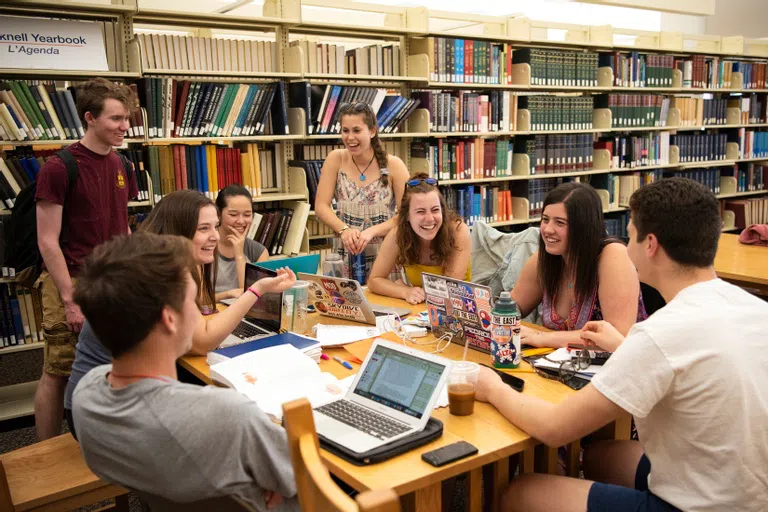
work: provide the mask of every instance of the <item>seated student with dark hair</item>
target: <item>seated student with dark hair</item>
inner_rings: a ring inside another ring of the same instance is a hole
[[[646,318],[638,277],[627,254],[627,249],[620,240],[606,235],[601,200],[594,188],[584,183],[570,182],[560,185],[548,193],[544,200],[540,228],[539,249],[526,262],[511,294],[524,317],[542,304],[542,323],[549,331],[540,331],[522,327],[521,342],[533,346],[560,347],[579,342],[579,332],[589,320],[606,320],[624,334],[633,324]]]
[[[591,433],[627,412],[634,416],[640,441],[601,441],[587,447],[584,456],[584,480],[546,475],[527,474],[515,479],[505,494],[505,510],[545,511],[765,511],[768,500],[768,332],[765,328],[768,304],[739,288],[717,278],[713,265],[722,226],[717,198],[702,184],[683,178],[668,178],[643,187],[631,196],[628,252],[642,281],[658,289],[668,305],[631,329],[622,344],[620,334],[611,327],[584,332],[587,339],[619,347],[588,386],[556,405],[506,387],[495,373],[482,367],[476,392],[478,400],[489,402],[515,425],[550,446],[560,446]]]
[[[97,248],[87,261],[76,287],[75,299],[98,338],[113,355],[113,364],[94,368],[81,379],[73,395],[73,413],[77,426],[81,450],[89,467],[100,479],[180,503],[233,495],[262,511],[282,505],[283,510],[299,510],[294,479],[285,431],[271,422],[252,400],[233,390],[178,383],[175,360],[191,350],[193,334],[199,323],[198,288],[193,276],[197,269],[190,241],[182,237],[139,232],[129,237],[120,237]],[[291,279],[284,269],[272,280],[274,284]]]

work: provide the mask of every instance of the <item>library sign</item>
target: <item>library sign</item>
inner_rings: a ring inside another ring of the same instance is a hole
[[[0,16],[0,68],[75,70],[85,70],[104,71],[108,70],[104,40],[101,23],[80,21],[39,19],[5,16]]]

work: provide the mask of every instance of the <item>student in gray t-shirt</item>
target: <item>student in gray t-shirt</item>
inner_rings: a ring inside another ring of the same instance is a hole
[[[72,416],[72,397],[75,389],[80,380],[91,370],[99,366],[109,364],[112,358],[110,353],[99,341],[93,331],[88,321],[86,320],[81,331],[78,336],[78,342],[76,346],[75,355],[65,394],[64,400],[65,416],[71,433],[77,439],[76,431]]]
[[[234,184],[226,187],[219,192],[216,201],[216,205],[220,212],[220,240],[218,246],[216,285],[215,291],[217,300],[228,298],[238,297],[244,289],[244,278],[246,261],[250,263],[268,260],[269,255],[264,246],[247,236],[253,221],[253,209],[252,197],[249,191],[241,185]]]
[[[72,410],[84,459],[92,471],[103,480],[181,503],[222,496],[237,496],[258,510],[299,510],[285,430],[270,421],[254,402],[233,390],[184,384],[177,382],[175,360],[190,350],[200,314],[196,299],[198,292],[192,273],[196,269],[190,243],[186,238],[140,232],[127,237],[119,237],[97,248],[88,259],[77,282],[75,297],[96,336],[113,357],[112,364],[97,367],[80,379],[72,398]],[[275,278],[262,279],[252,287],[256,295],[283,291],[295,283],[295,274],[283,268]]]

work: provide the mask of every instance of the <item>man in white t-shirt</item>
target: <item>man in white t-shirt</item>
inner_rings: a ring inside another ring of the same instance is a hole
[[[581,335],[603,347],[619,347],[589,385],[558,405],[509,389],[492,371],[482,368],[476,395],[479,400],[490,402],[511,422],[551,447],[562,446],[590,433],[616,419],[624,410],[634,416],[640,441],[600,441],[587,448],[584,455],[585,480],[545,475],[526,475],[516,478],[504,495],[505,510],[545,511],[766,511],[768,505],[768,304],[744,291],[717,278],[713,265],[721,228],[718,202],[712,192],[695,181],[671,177],[641,188],[631,196],[628,252],[642,281],[658,289],[668,304],[643,322],[632,327],[625,340],[606,322],[589,323]]]

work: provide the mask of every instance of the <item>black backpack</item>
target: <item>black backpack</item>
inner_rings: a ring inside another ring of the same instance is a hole
[[[31,271],[25,273],[24,284],[30,286],[34,283],[41,273],[42,265],[42,257],[38,247],[36,223],[36,181],[32,181],[17,194],[6,236],[6,266],[16,269],[17,273],[31,267]],[[62,225],[59,242],[64,243],[68,238],[66,218],[68,201],[78,176],[77,162],[71,152],[66,149],[62,149],[55,154],[64,162],[68,177],[68,192],[64,202],[62,216]],[[129,161],[123,155],[119,154],[125,168],[129,184],[132,174],[132,167]]]

